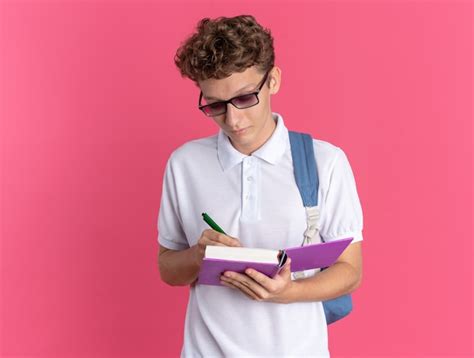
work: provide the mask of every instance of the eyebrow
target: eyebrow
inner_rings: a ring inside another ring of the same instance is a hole
[[[251,87],[249,90],[256,87],[256,85],[254,84],[249,84],[236,91],[234,94],[231,98],[232,98],[239,94],[249,87]],[[208,96],[204,95],[204,93],[203,92],[203,97],[207,100],[211,100],[224,101],[223,99],[215,98],[217,97]]]

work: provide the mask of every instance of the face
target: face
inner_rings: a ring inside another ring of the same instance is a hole
[[[239,151],[245,154],[249,155],[263,145],[271,136],[275,127],[275,122],[272,117],[272,113],[270,103],[270,96],[278,92],[281,72],[278,67],[274,67],[269,73],[266,82],[262,87],[258,95],[259,103],[249,108],[239,109],[229,102],[227,105],[227,112],[219,116],[211,117],[229,138],[233,146]],[[255,92],[262,81],[265,74],[260,72],[255,67],[251,67],[240,73],[235,73],[228,77],[223,79],[209,79],[197,82],[203,94],[203,103],[210,104],[215,102],[227,100],[237,96]]]

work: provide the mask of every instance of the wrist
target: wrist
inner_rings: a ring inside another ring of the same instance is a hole
[[[301,296],[304,289],[305,279],[301,279],[300,278],[292,280],[291,288],[289,291],[288,295],[288,299],[289,303],[301,302]]]
[[[294,293],[298,288],[298,282],[295,280],[291,280],[286,288],[283,293],[281,303],[289,304],[290,303],[296,302],[295,297],[297,297],[298,296]]]
[[[204,254],[201,250],[198,244],[195,245],[191,247],[193,260],[192,260],[194,264],[195,268],[199,270],[201,266],[203,258],[204,258]]]
[[[199,273],[201,266],[202,258],[200,258],[200,253],[198,245],[193,246],[189,248],[189,253],[190,257],[188,259],[189,265],[188,267],[192,275],[191,281],[188,282],[192,288],[196,285],[198,278]]]

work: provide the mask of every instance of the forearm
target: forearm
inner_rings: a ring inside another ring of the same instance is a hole
[[[353,291],[358,287],[361,281],[361,273],[357,272],[354,267],[347,263],[343,262],[338,262],[325,270],[319,272],[314,276],[302,279],[292,281],[292,284],[289,289],[285,300],[287,303],[309,301],[323,301],[344,295]]]
[[[207,245],[216,245],[234,247],[242,246],[238,239],[216,231],[211,229],[205,229],[202,233],[196,244],[189,249],[177,251],[175,250],[167,250],[161,253],[158,258],[160,275],[163,281],[173,286],[182,286],[196,283],[202,262],[205,255]],[[162,251],[163,247],[159,249]]]
[[[184,286],[190,284],[196,280],[198,276],[200,265],[198,258],[197,247],[193,246],[194,247],[179,251],[167,251],[161,254],[158,259],[160,275],[162,280],[172,286]]]

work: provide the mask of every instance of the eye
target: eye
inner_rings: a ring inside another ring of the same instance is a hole
[[[232,102],[237,106],[247,106],[255,104],[257,101],[256,96],[252,93],[253,94],[248,94],[244,95],[234,98]]]
[[[210,108],[214,110],[223,108],[224,105],[226,105],[222,102],[216,102],[208,105],[209,107]]]
[[[226,109],[226,104],[222,102],[216,102],[207,105],[203,107],[203,109],[207,114],[212,116],[217,114],[224,113]]]

